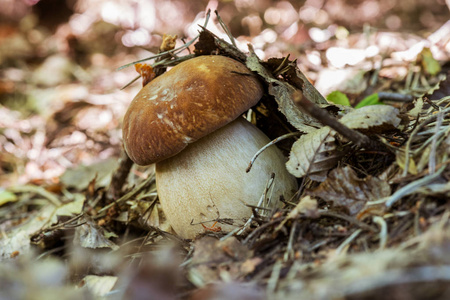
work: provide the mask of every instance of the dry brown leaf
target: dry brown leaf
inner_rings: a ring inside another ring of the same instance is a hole
[[[303,136],[293,144],[288,162],[286,164],[287,170],[293,175],[299,178],[306,175],[313,180],[318,181],[325,181],[328,170],[334,167],[343,153],[337,151],[335,141],[335,132],[328,127],[324,127],[309,134]]]
[[[338,151],[336,145],[336,138],[338,138],[335,132],[328,127],[324,127],[307,134],[301,137],[292,147],[289,160],[286,165],[289,172],[299,178],[307,175],[312,180],[323,182],[326,178],[327,172],[336,165],[338,161],[343,155],[343,151]],[[352,129],[366,133],[373,134],[396,128],[400,123],[400,118],[398,118],[398,111],[395,107],[378,105],[376,106],[369,106],[351,111],[341,118],[340,122]]]
[[[86,223],[77,227],[76,227],[74,239],[74,244],[79,245],[85,248],[95,249],[100,248],[110,248],[116,251],[119,247],[111,241],[105,236],[105,230],[99,226],[98,226],[92,221],[86,219]]]
[[[356,129],[365,133],[373,134],[385,132],[387,130],[391,130],[395,128],[399,125],[401,120],[398,116],[398,109],[391,106],[385,105],[373,105],[367,106],[351,111],[340,119],[341,123],[352,129]]]
[[[363,208],[368,201],[374,201],[389,196],[391,193],[390,187],[388,183],[375,177],[369,176],[364,179],[359,178],[354,170],[347,166],[343,168],[338,168],[330,172],[327,179],[322,183],[312,193],[313,196],[319,197],[325,200],[334,202],[335,206],[344,207],[348,209],[350,215],[355,215]]]
[[[265,80],[269,86],[269,92],[275,99],[281,112],[285,115],[289,123],[302,132],[311,132],[316,129],[312,126],[319,127],[320,125],[317,121],[308,115],[301,112],[292,100],[291,96],[295,89],[295,88],[286,82],[274,78],[270,71],[263,66],[256,54],[253,53],[247,58],[246,65],[251,71],[255,72]]]

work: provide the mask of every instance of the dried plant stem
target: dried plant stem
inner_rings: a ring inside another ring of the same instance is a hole
[[[172,66],[194,57],[196,54],[191,54],[181,57],[176,57],[177,54],[185,50],[191,45],[198,39],[200,35],[198,35],[190,41],[177,48],[164,48],[168,46],[163,39],[160,51],[159,53],[153,56],[139,60],[133,62],[120,67],[116,70],[121,70],[130,66],[143,62],[150,60],[155,59],[155,63],[150,65],[153,68],[159,67],[156,72],[156,76],[158,76],[165,72],[165,70],[168,66]],[[141,77],[141,75],[139,75],[136,77],[120,89],[125,89]],[[204,27],[206,27],[209,21],[210,17],[210,10],[208,10],[206,16]],[[167,39],[171,39],[170,35]]]
[[[239,232],[242,229],[238,227],[231,231],[227,234],[219,239],[221,240],[219,241],[223,241],[232,236],[233,236]]]
[[[264,223],[251,232],[245,239],[242,243],[245,244],[249,244],[250,240],[254,238],[258,233],[262,231],[268,227],[273,226],[278,223],[282,222],[285,218],[286,217],[279,217],[268,222]]]
[[[388,234],[386,221],[381,217],[377,216],[374,216],[373,219],[374,223],[378,224],[380,227],[380,234],[379,232],[380,243],[379,250],[384,250],[387,242],[387,234]]]
[[[246,170],[247,174],[251,169],[255,161],[260,154],[270,146],[271,146],[280,141],[291,137],[296,136],[302,134],[299,132],[293,132],[295,133],[291,133],[285,134],[273,140],[264,146],[258,151],[256,153],[252,158]]]
[[[297,226],[298,224],[296,220],[294,220],[292,225],[289,237],[288,244],[285,251],[283,259],[285,262],[289,260],[290,259],[294,258],[295,254],[294,247],[294,239],[296,231]]]
[[[427,185],[435,180],[440,177],[441,173],[443,172],[447,165],[443,165],[436,173],[433,173],[418,180],[412,182],[398,190],[393,194],[390,197],[384,198],[378,201],[375,201],[371,204],[376,204],[380,202],[385,202],[385,207],[389,208],[404,196],[408,195],[414,192],[421,187]]]
[[[122,87],[121,86],[121,90],[123,90],[130,86],[131,85],[138,80],[141,76],[142,75],[137,75],[135,78],[130,81],[125,85]]]
[[[43,228],[38,231],[31,236],[30,239],[33,243],[37,243],[43,238],[45,233],[53,231],[60,229],[74,228],[75,227],[80,226],[86,223],[87,222],[83,222],[72,225],[69,227],[68,225],[76,221],[82,217],[84,216],[84,212],[83,212],[64,222],[58,223],[55,225],[51,226],[47,228]]]
[[[124,65],[118,68],[117,70],[121,70],[128,67],[132,66],[138,63],[144,62],[150,60],[159,58],[163,56],[167,57],[168,56],[172,56],[177,54],[187,48],[191,45],[198,39],[200,35],[197,35],[190,41],[177,48],[176,48],[161,52],[153,56],[139,60],[131,62],[131,63]],[[208,10],[206,16],[205,22],[203,27],[206,27],[208,22],[209,22],[210,16],[210,10]]]
[[[98,215],[95,216],[95,218],[99,218],[103,217],[103,213],[115,205],[125,201],[129,199],[137,194],[143,189],[147,186],[153,183],[155,179],[154,175],[150,176],[138,186],[128,193],[121,197],[117,200],[107,205],[98,211]]]
[[[123,69],[134,65],[138,63],[144,62],[150,60],[159,58],[163,56],[169,55],[170,56],[174,55],[178,52],[175,51],[179,50],[181,51],[185,49],[195,42],[198,39],[199,35],[197,35],[197,36],[187,43],[179,47],[168,51],[162,52],[159,53],[153,56],[135,61],[120,67],[117,70],[119,71]]]
[[[259,207],[261,207],[264,203],[264,199],[266,199],[268,193],[273,184],[275,176],[273,173],[267,183],[266,188],[261,196],[261,197],[257,205]],[[258,212],[258,208],[255,208],[254,212],[244,225],[241,230],[238,231],[236,235],[241,235],[251,223],[253,220],[255,216],[255,212]]]
[[[337,255],[341,254],[346,247],[360,234],[362,230],[361,229],[357,229],[336,249],[336,253]]]

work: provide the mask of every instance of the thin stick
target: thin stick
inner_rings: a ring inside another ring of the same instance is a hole
[[[35,233],[30,237],[30,239],[33,243],[37,243],[38,242],[44,237],[44,233],[60,229],[65,229],[65,226],[79,219],[84,216],[84,212],[83,212],[79,214],[66,221],[61,223],[57,223],[56,225],[50,226],[51,227],[41,229]],[[87,222],[84,222],[77,224],[70,227],[71,228],[82,225]]]
[[[285,69],[285,67],[289,64],[289,60],[290,54],[288,54],[283,60],[277,68],[273,71],[274,77],[278,77],[281,73],[282,74]]]
[[[330,115],[325,109],[320,108],[310,101],[305,97],[297,90],[293,93],[292,98],[294,102],[311,116],[313,117],[323,124],[330,127],[343,136],[354,143],[356,145],[361,148],[386,151],[387,148],[382,144],[375,141],[355,130],[349,128]]]
[[[142,75],[137,75],[137,76],[125,85],[124,86],[120,88],[120,90],[124,90],[125,89],[131,85],[138,80],[141,76]]]
[[[261,196],[261,197],[257,205],[259,208],[263,203],[264,199],[265,199],[267,194],[269,190],[272,186],[273,182],[274,182],[275,174],[272,174],[267,183],[266,188]],[[241,230],[238,231],[236,235],[241,235],[247,228],[251,223],[253,220],[255,216],[255,212],[257,212],[260,210],[257,208],[255,208],[253,213],[252,215],[247,221],[244,225]]]
[[[155,178],[154,176],[150,176],[145,180],[138,186],[128,193],[123,196],[117,200],[107,205],[98,211],[98,214],[94,218],[98,218],[102,217],[101,213],[105,212],[109,209],[115,205],[127,200],[134,196],[144,188],[148,185],[152,184],[154,182]]]
[[[378,97],[380,101],[384,101],[403,102],[411,102],[415,99],[414,98],[412,95],[408,94],[404,94],[387,92],[378,92]]]

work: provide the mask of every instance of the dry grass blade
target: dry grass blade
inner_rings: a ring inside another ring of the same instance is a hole
[[[177,48],[172,49],[167,51],[161,52],[157,54],[150,57],[139,60],[137,60],[122,66],[117,69],[119,71],[131,66],[135,65],[135,64],[144,62],[150,60],[155,59],[169,55],[170,56],[175,55],[180,52],[186,49],[190,46],[198,39],[200,35],[198,35],[188,42]],[[206,16],[205,22],[203,26],[204,27],[206,27],[209,21],[210,15],[210,10],[208,10]],[[156,66],[157,65],[152,65],[152,67]]]
[[[426,126],[431,124],[436,121],[441,114],[444,116],[450,114],[450,107],[448,107],[439,112],[440,113],[430,115],[421,120],[420,124],[416,127],[414,129],[411,133],[405,147],[404,158],[403,160],[405,164],[403,168],[403,176],[407,175],[411,161],[411,157],[413,157],[420,154],[421,156],[423,153],[423,149],[428,143],[432,143],[434,137],[429,138],[424,144],[423,137],[423,133],[421,137],[419,134],[421,132],[427,132]],[[431,135],[438,134],[435,130],[434,132],[431,132]],[[413,152],[412,150],[413,146],[417,147]]]

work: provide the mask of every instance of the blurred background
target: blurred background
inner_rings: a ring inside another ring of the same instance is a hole
[[[338,81],[331,85],[338,75],[334,73],[326,77],[322,71],[346,69],[351,66],[361,70],[371,69],[377,60],[398,56],[410,61],[414,61],[421,48],[406,58],[409,50],[420,44],[430,46],[436,59],[446,61],[450,50],[449,10],[445,0],[349,0],[317,0],[295,1],[251,0],[194,1],[143,0],[1,0],[0,8],[0,185],[5,186],[17,183],[33,182],[37,184],[57,182],[66,169],[81,163],[90,164],[96,161],[118,156],[121,148],[121,134],[120,123],[127,106],[142,85],[140,81],[122,90],[137,74],[132,67],[117,71],[119,66],[156,54],[163,34],[178,34],[177,47],[195,37],[199,29],[198,25],[204,23],[206,9],[217,10],[224,22],[228,25],[240,48],[246,52],[247,43],[252,43],[261,59],[290,55],[291,59],[298,58],[299,67],[317,86],[319,90],[325,94],[341,85]],[[405,78],[408,65],[388,70],[383,76]],[[213,13],[207,28],[222,37],[226,37]],[[352,83],[359,88],[360,82]]]

